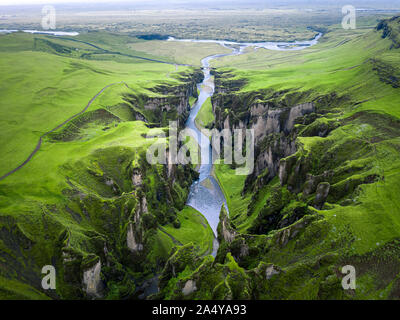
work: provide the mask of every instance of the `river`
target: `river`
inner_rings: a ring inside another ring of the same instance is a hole
[[[222,205],[224,205],[229,215],[227,203],[219,184],[213,176],[212,171],[213,168],[211,146],[209,139],[198,129],[195,123],[195,119],[199,111],[207,99],[213,96],[215,87],[213,79],[211,75],[210,62],[215,59],[228,56],[240,55],[245,53],[246,48],[262,49],[286,51],[293,50],[301,50],[317,43],[322,34],[318,34],[314,39],[305,41],[285,42],[266,42],[248,43],[214,40],[177,39],[170,37],[167,41],[202,43],[215,43],[231,50],[230,54],[218,54],[209,56],[201,60],[204,76],[204,80],[197,85],[200,92],[197,101],[191,110],[189,117],[186,123],[186,128],[191,129],[194,133],[193,135],[199,146],[201,151],[201,162],[199,170],[199,179],[192,184],[188,198],[187,205],[192,207],[201,213],[207,220],[214,234],[213,248],[211,253],[215,258],[219,245],[217,238],[217,227],[219,223],[219,216]],[[50,31],[30,30],[20,30],[23,32],[35,34],[45,34],[59,36],[78,36],[79,32]],[[19,30],[0,30],[0,34],[18,32]]]
[[[197,101],[191,110],[189,117],[186,123],[186,128],[193,130],[195,138],[200,147],[201,153],[201,162],[199,170],[199,179],[192,184],[188,198],[187,204],[201,213],[207,220],[214,234],[213,250],[211,254],[215,257],[219,247],[217,239],[217,229],[219,222],[219,216],[222,205],[224,205],[229,215],[229,211],[225,197],[218,183],[212,174],[213,165],[212,160],[211,144],[209,139],[196,127],[195,120],[199,111],[208,98],[213,96],[215,88],[214,82],[211,73],[210,62],[215,59],[228,56],[240,55],[245,53],[245,49],[249,47],[283,51],[300,50],[315,45],[323,34],[318,34],[314,39],[306,41],[286,42],[281,42],[239,43],[227,41],[182,39],[178,40],[170,37],[167,41],[193,42],[208,43],[216,43],[233,51],[228,54],[218,54],[207,57],[202,60],[202,70],[204,74],[204,80],[197,85],[200,92]]]
[[[186,128],[191,129],[201,151],[201,163],[199,169],[199,179],[192,184],[188,198],[187,205],[192,207],[201,213],[207,220],[214,234],[213,248],[211,254],[215,257],[219,247],[219,243],[217,239],[217,229],[221,207],[224,205],[229,215],[227,203],[219,184],[212,175],[213,166],[212,161],[211,143],[196,126],[195,121],[199,111],[208,98],[213,96],[215,87],[211,72],[210,63],[212,60],[227,56],[231,56],[244,54],[247,47],[262,48],[272,50],[300,50],[313,45],[317,43],[322,34],[319,34],[315,39],[303,42],[287,43],[271,43],[267,42],[259,43],[239,43],[223,41],[205,40],[195,40],[189,39],[177,40],[171,37],[166,41],[207,42],[217,43],[233,51],[228,54],[219,54],[208,56],[201,61],[204,80],[196,85],[200,92],[197,100],[192,108],[186,124]],[[157,275],[141,286],[142,294],[138,297],[143,300],[150,295],[158,292],[158,287],[159,275]]]
[[[6,34],[18,32],[22,32],[34,34],[41,34],[59,36],[76,36],[80,34],[77,32],[73,32],[55,31],[51,31],[31,30],[16,30],[0,29],[0,34]]]

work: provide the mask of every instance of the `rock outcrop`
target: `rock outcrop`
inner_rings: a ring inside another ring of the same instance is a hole
[[[235,238],[236,234],[235,230],[231,227],[229,220],[229,218],[224,205],[221,207],[220,218],[220,222],[218,226],[218,237],[220,241],[226,241],[224,242],[231,243]]]
[[[83,277],[84,291],[86,292],[87,296],[94,298],[100,298],[103,296],[103,292],[104,286],[101,279],[101,261],[98,261],[95,265],[90,268],[89,268],[83,272]]]
[[[143,244],[137,242],[136,237],[139,232],[135,233],[133,228],[132,223],[130,223],[128,228],[127,235],[127,246],[131,252],[138,252],[143,250]]]
[[[240,129],[249,129],[254,130],[254,141],[256,146],[255,163],[253,174],[249,176],[246,182],[246,190],[255,184],[257,188],[267,183],[278,174],[281,159],[288,157],[296,152],[296,142],[297,133],[294,129],[297,120],[314,113],[316,108],[313,102],[295,104],[288,106],[286,101],[282,106],[273,101],[279,93],[271,94],[272,99],[271,102],[260,102],[257,93],[239,94],[226,90],[221,91],[218,88],[213,98],[213,109],[216,116],[216,126],[218,130],[227,129],[231,130]],[[262,174],[262,180],[259,179]]]
[[[203,74],[200,70],[196,70],[190,74],[181,74],[179,80],[184,83],[173,86],[174,85],[159,85],[152,89],[156,97],[142,94],[136,95],[130,94],[126,95],[125,99],[128,104],[132,106],[131,110],[137,119],[151,123],[152,125],[167,126],[169,121],[177,121],[179,127],[183,127],[186,121],[190,111],[189,100],[191,96],[197,97],[197,83],[201,82]]]
[[[274,276],[279,274],[283,272],[282,271],[278,266],[271,264],[269,265],[268,265],[265,271],[265,275],[266,279],[270,279]]]
[[[319,184],[316,191],[315,206],[318,209],[322,209],[323,206],[328,197],[328,196],[330,189],[330,185],[328,182],[324,182]]]
[[[191,294],[197,290],[197,289],[195,281],[191,280],[188,280],[185,284],[182,290],[183,295],[186,296]]]

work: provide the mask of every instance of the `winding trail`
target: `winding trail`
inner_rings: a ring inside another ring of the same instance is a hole
[[[122,82],[118,82],[110,84],[101,89],[88,103],[85,108],[76,114],[70,117],[62,123],[57,126],[56,127],[40,136],[39,140],[35,148],[25,161],[15,168],[4,175],[0,177],[0,181],[4,180],[6,178],[12,174],[23,168],[24,166],[30,162],[36,153],[40,150],[43,140],[44,137],[60,128],[71,121],[78,116],[86,112],[87,110],[101,93],[102,93],[108,88],[115,85],[123,83],[127,88],[129,88],[127,84],[125,82],[121,81]]]
[[[5,179],[12,174],[23,168],[27,164],[31,161],[35,154],[40,150],[44,137],[60,128],[78,116],[84,113],[88,109],[98,96],[108,88],[114,85],[124,83],[126,87],[130,89],[128,85],[123,81],[107,85],[96,94],[89,102],[83,110],[76,114],[72,116],[62,123],[56,127],[40,136],[39,140],[35,148],[25,161],[15,168],[7,173],[0,177],[0,181]],[[133,55],[125,54],[120,52],[116,52],[110,51],[88,42],[80,40],[59,36],[47,36],[50,38],[54,37],[58,39],[66,40],[76,42],[83,43],[92,47],[99,50],[103,51],[102,54],[115,54],[132,58],[134,58],[152,62],[174,65],[176,69],[178,65],[179,66],[192,66],[185,64],[180,64],[154,59]]]
[[[40,150],[44,137],[53,132],[57,130],[78,116],[82,114],[87,111],[87,110],[99,95],[105,91],[108,88],[117,84],[124,83],[127,88],[132,89],[123,81],[110,84],[101,89],[89,102],[83,110],[76,114],[72,116],[62,123],[56,127],[40,136],[39,140],[35,148],[25,161],[15,168],[7,173],[0,177],[0,181],[4,180],[9,176],[21,169],[30,162],[36,153]],[[66,37],[58,36],[54,36],[48,35],[48,38],[54,38],[76,42],[83,43],[94,48],[102,51],[102,54],[115,54],[132,58],[134,58],[152,62],[173,65],[177,68],[177,66],[191,66],[186,64],[180,64],[154,59],[133,55],[126,54],[119,52],[114,52],[100,47],[89,42]]]

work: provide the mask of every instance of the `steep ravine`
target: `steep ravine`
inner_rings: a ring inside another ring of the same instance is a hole
[[[211,76],[211,71],[210,64],[213,60],[229,56],[241,55],[245,53],[245,49],[249,47],[262,48],[273,50],[300,50],[317,43],[322,34],[318,34],[312,41],[298,42],[299,47],[293,46],[286,43],[238,43],[223,41],[214,41],[224,47],[232,50],[231,54],[219,54],[207,57],[202,60],[202,65],[204,76],[203,82],[198,84],[198,88],[200,92],[199,97],[196,103],[193,107],[186,123],[186,127],[194,131],[194,137],[200,146],[201,152],[201,164],[199,169],[200,177],[192,186],[187,204],[202,213],[208,221],[217,239],[217,228],[219,221],[219,215],[222,205],[229,214],[225,197],[217,181],[212,174],[213,163],[212,162],[212,148],[209,140],[199,129],[195,121],[196,117],[206,100],[211,97],[214,102],[215,85]],[[260,116],[260,121],[250,128],[255,130],[256,140],[257,144],[260,138],[271,133],[280,131],[279,121],[280,114],[272,111],[265,121]],[[293,128],[295,118],[313,110],[311,105],[297,106],[290,112],[288,122],[285,126],[285,131],[289,131]],[[227,129],[233,130],[239,128],[246,128],[242,122],[236,127],[229,126],[229,118],[223,121],[224,125],[217,125],[216,129],[220,130]],[[257,106],[254,114],[262,114],[268,106]],[[203,40],[177,40],[171,37],[168,41],[199,42]],[[212,255],[215,256],[219,245],[215,239]],[[260,168],[262,159],[256,160],[259,165],[254,175],[257,176],[260,172]],[[234,86],[236,81],[231,81],[229,85]],[[216,91],[219,92],[222,87],[218,87]],[[217,117],[217,123],[222,120]],[[216,115],[215,107],[213,111]],[[249,176],[250,180],[254,176]]]
[[[326,100],[341,101],[334,96],[322,97],[317,101],[307,99],[307,93],[303,94],[283,92],[256,92],[240,93],[241,88],[245,85],[246,80],[231,80],[229,72],[221,73],[213,69],[216,85],[212,97],[213,112],[216,116],[215,128],[219,130],[252,129],[254,133],[256,148],[255,170],[247,179],[243,189],[243,194],[254,193],[253,199],[249,205],[249,213],[251,213],[253,202],[258,200],[259,191],[280,174],[284,175],[283,159],[293,155],[298,151],[297,143],[298,125],[305,127],[314,123],[325,111],[320,107]],[[160,292],[158,298],[166,297],[191,299],[196,298],[228,299],[259,298],[252,288],[255,280],[250,272],[266,274],[267,280],[282,272],[281,267],[271,264],[261,264],[254,271],[241,269],[251,266],[256,267],[263,242],[272,238],[258,235],[268,230],[257,230],[257,223],[249,231],[255,235],[238,233],[235,226],[236,222],[230,220],[226,204],[220,213],[215,215],[219,217],[217,237],[221,245],[218,250],[214,263],[206,257],[203,261],[195,253],[190,245],[178,249],[170,259],[160,278]],[[274,239],[283,246],[310,223],[320,220],[317,215],[311,216],[302,204],[295,208],[294,213],[284,218],[277,216],[270,224],[260,221],[260,225],[278,230],[292,225],[292,231],[277,233]],[[324,137],[338,125],[330,123],[308,129],[313,134]],[[187,263],[187,267],[199,270],[184,278],[180,278],[178,274],[185,265],[181,259]],[[167,287],[168,280],[178,276],[177,286],[171,292]],[[326,189],[318,187],[320,193],[318,206],[322,206],[326,198]],[[241,54],[243,50],[237,49],[235,54]],[[193,119],[199,110],[195,109]],[[207,178],[208,170],[202,178]],[[286,182],[282,180],[282,190]],[[275,208],[266,204],[265,208]],[[233,277],[240,277],[233,281]]]
[[[376,183],[385,178],[370,164],[375,149],[366,141],[355,144],[352,136],[338,139],[338,132],[342,134],[341,128],[346,125],[363,126],[367,123],[375,128],[377,136],[382,137],[385,129],[378,124],[389,120],[382,115],[360,113],[342,120],[332,107],[338,108],[352,103],[349,97],[339,95],[334,92],[319,96],[310,93],[282,92],[241,92],[240,88],[245,83],[237,84],[230,90],[229,75],[215,72],[217,86],[213,101],[213,109],[216,116],[216,126],[220,129],[248,128],[254,130],[256,141],[256,162],[254,174],[248,177],[242,191],[243,196],[252,195],[247,211],[232,217],[222,208],[218,230],[219,249],[215,261],[198,257],[191,247],[187,246],[176,252],[161,276],[161,291],[158,297],[166,297],[180,299],[334,299],[352,299],[356,292],[342,290],[340,267],[347,264],[356,265],[361,272],[381,279],[380,269],[376,265],[386,269],[384,282],[389,297],[396,297],[396,288],[390,289],[391,280],[396,282],[398,264],[396,259],[373,261],[372,257],[396,256],[395,241],[362,256],[353,254],[353,243],[357,240],[348,226],[336,225],[324,217],[324,211],[338,206],[345,208],[359,205],[357,198],[363,186]],[[184,259],[193,272],[181,277],[179,261]],[[249,218],[252,222],[243,232],[237,229]],[[170,278],[177,284],[173,291],[167,285]],[[396,121],[396,132],[392,135],[399,136],[398,125]],[[377,281],[376,290],[384,288]]]
[[[309,85],[308,90],[289,88],[282,90],[271,88],[250,90],[246,78],[237,77],[234,70],[212,70],[215,77],[215,92],[212,98],[216,129],[253,129],[255,137],[255,171],[245,179],[235,179],[235,165],[216,167],[216,173],[223,185],[227,198],[237,198],[229,213],[222,207],[217,233],[220,245],[215,258],[199,256],[191,244],[178,248],[168,260],[160,277],[160,291],[156,298],[165,299],[263,299],[269,300],[301,299],[399,299],[399,268],[398,205],[395,199],[398,188],[398,162],[400,122],[396,116],[383,113],[380,109],[359,110],[359,97],[354,93],[360,87],[352,85],[345,93],[330,85],[323,90],[318,86]],[[394,76],[388,76],[380,64],[372,63],[365,66],[365,74],[378,88],[398,94]],[[386,39],[390,30],[392,42],[397,33],[390,28],[397,28],[397,18],[381,24],[377,31],[384,30],[382,44],[392,55],[399,50]],[[342,267],[349,265],[354,266],[357,273],[357,290],[346,290],[342,285]],[[371,84],[365,85],[363,99],[371,98],[376,95]],[[366,77],[354,76],[353,83],[362,84]],[[374,31],[370,33],[371,43],[380,42]],[[245,204],[236,209],[241,200]],[[390,67],[385,70],[390,74]]]
[[[121,284],[123,288],[137,288],[129,294],[142,299],[157,291],[157,276],[142,283],[142,279],[150,275],[154,275],[165,262],[165,257],[157,257],[152,263],[149,259],[155,249],[154,237],[160,232],[165,233],[162,225],[169,223],[179,224],[175,213],[183,209],[191,183],[199,176],[188,166],[179,165],[169,162],[168,156],[166,165],[151,166],[147,163],[144,151],[133,162],[138,165],[129,168],[127,173],[131,178],[132,190],[128,193],[136,199],[136,206],[132,209],[124,209],[125,213],[131,211],[130,215],[119,222],[123,224],[120,234],[126,241],[118,244],[117,250],[121,254],[119,262],[111,262],[108,257],[113,250],[105,244],[103,259],[101,258],[90,268],[83,271],[85,292],[90,297],[101,298],[110,293],[110,284],[101,279],[107,278],[107,273],[115,268],[115,263],[120,263],[122,268],[128,270],[124,280]],[[192,76],[182,75],[183,85],[172,87],[159,86],[153,89],[164,97],[154,97],[127,95],[125,98],[136,120],[146,121],[151,127],[168,125],[169,121],[177,120],[180,127],[185,123],[189,113],[189,97],[197,95],[196,84],[201,76],[195,71]],[[121,193],[121,188],[111,176],[105,183]],[[123,283],[129,278],[136,284]],[[128,274],[132,272],[142,275],[139,277]],[[106,272],[102,271],[102,266],[106,266]],[[119,286],[118,281],[112,286]],[[116,280],[110,279],[112,283]]]
[[[289,276],[296,283],[296,275],[302,274],[302,268],[312,268],[313,263],[322,265],[310,276],[325,280],[338,256],[334,252],[341,248],[336,243],[321,257],[313,257],[306,267],[300,256],[308,255],[309,245],[317,245],[323,238],[302,235],[313,229],[322,234],[326,233],[326,223],[320,215],[314,213],[308,208],[307,203],[319,209],[325,204],[329,190],[323,178],[315,181],[316,186],[308,191],[311,198],[303,201],[296,194],[303,190],[305,179],[311,179],[310,168],[304,165],[288,166],[290,157],[295,157],[302,148],[297,141],[298,136],[307,134],[325,137],[340,124],[333,122],[318,122],[325,112],[324,102],[330,100],[334,103],[340,103],[341,99],[333,96],[307,101],[307,96],[300,96],[296,99],[285,100],[286,92],[261,92],[240,93],[239,89],[245,84],[239,81],[230,88],[229,75],[214,72],[217,86],[212,101],[217,129],[254,129],[256,152],[255,172],[247,178],[242,194],[253,194],[247,213],[243,211],[242,215],[257,215],[246,232],[239,232],[236,227],[238,216],[231,218],[223,206],[219,217],[220,221],[217,230],[220,246],[214,262],[198,257],[190,246],[180,248],[169,261],[161,276],[159,298],[167,297],[182,299],[210,298],[215,299],[243,299],[284,298],[285,294],[279,292],[280,285],[271,287],[271,292],[265,292],[263,288],[273,285],[271,279],[287,283]],[[289,245],[290,240],[298,238],[300,234],[303,238],[299,248],[287,255],[293,260],[287,265],[279,265],[277,261],[287,261],[278,253]],[[338,295],[338,279],[329,279],[329,283],[320,286],[320,290],[329,291],[321,294]],[[178,275],[182,266],[181,258],[193,269],[194,273],[181,279]],[[256,213],[255,208],[266,187],[271,196]],[[170,291],[166,283],[175,277],[179,277],[176,289]],[[279,184],[273,188],[268,185],[277,177]],[[265,98],[264,101],[259,98],[262,94]],[[175,270],[172,275],[169,270]]]
[[[129,145],[123,146],[111,134],[108,146],[100,148],[75,162],[65,162],[54,174],[60,175],[59,180],[64,181],[62,193],[53,201],[49,201],[44,197],[29,201],[29,207],[15,202],[14,207],[20,206],[19,215],[13,214],[12,208],[2,207],[2,215],[0,219],[0,237],[1,243],[0,258],[2,262],[1,277],[21,283],[28,293],[0,288],[0,293],[6,295],[14,294],[17,298],[25,298],[31,294],[47,295],[55,299],[88,299],[99,298],[122,299],[137,297],[143,293],[141,287],[146,278],[152,277],[161,270],[168,258],[168,250],[161,245],[165,239],[159,227],[171,223],[178,225],[177,213],[184,208],[192,182],[198,178],[198,174],[190,167],[168,163],[164,165],[151,166],[146,160],[146,149]],[[153,89],[159,97],[126,95],[124,104],[87,112],[72,120],[68,125],[52,133],[46,144],[86,140],[85,128],[90,125],[97,125],[107,131],[126,121],[131,121],[139,117],[150,127],[168,125],[168,121],[179,119],[184,124],[189,114],[189,97],[197,95],[196,85],[202,75],[194,70],[191,74],[181,74],[181,84],[167,87],[163,85]],[[51,264],[57,269],[57,290],[44,291],[41,286],[41,266]],[[167,110],[160,117],[151,111],[153,105],[160,105]]]

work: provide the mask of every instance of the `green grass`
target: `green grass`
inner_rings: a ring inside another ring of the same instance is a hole
[[[155,238],[156,240],[151,250],[149,255],[147,257],[149,263],[151,264],[155,264],[158,259],[162,258],[167,259],[169,256],[173,247],[174,247],[174,244],[170,237],[161,231],[159,229],[158,231]]]
[[[212,109],[211,98],[208,98],[204,103],[198,113],[195,120],[196,124],[201,128],[209,128],[213,125],[214,121],[214,115]]]
[[[179,64],[186,64],[201,67],[201,60],[206,57],[211,55],[218,54],[230,53],[231,50],[214,43],[200,43],[165,41],[158,41],[155,40],[151,41],[140,42],[128,45],[128,46],[136,51],[143,52],[146,54],[151,54],[160,57],[164,60]]]
[[[195,97],[191,96],[189,99],[189,103],[191,107],[192,109],[197,100]]]
[[[60,175],[60,169],[64,164],[73,163],[80,159],[88,156],[98,149],[111,147],[120,148],[128,147],[138,150],[143,149],[155,142],[155,139],[146,139],[141,136],[150,130],[145,126],[143,122],[136,121],[123,123],[107,131],[100,131],[88,141],[79,141],[51,143],[44,143],[41,149],[27,166],[16,172],[0,183],[0,188],[4,191],[1,195],[5,203],[12,203],[13,199],[24,197],[37,200],[44,197],[48,200],[59,201],[62,189],[67,187],[64,175]],[[32,183],[30,182],[35,180],[35,184],[30,186],[29,193],[26,193],[26,186]],[[12,191],[7,189],[9,185],[13,185]],[[47,172],[38,176],[38,172]]]
[[[119,61],[99,60],[87,60],[71,54],[63,54],[41,47],[39,52],[33,44],[35,35],[13,34],[0,37],[0,76],[2,83],[0,109],[2,129],[0,147],[0,174],[2,175],[22,163],[33,150],[40,136],[83,109],[102,88],[112,83],[116,83],[98,96],[84,115],[78,118],[84,122],[71,122],[44,139],[40,149],[26,166],[0,182],[1,263],[9,266],[1,270],[0,297],[39,299],[45,297],[27,284],[32,284],[40,274],[40,266],[53,263],[52,256],[59,257],[61,247],[67,248],[86,261],[96,255],[95,242],[104,240],[103,235],[108,234],[112,243],[110,259],[114,260],[121,256],[120,250],[126,250],[126,224],[137,203],[138,196],[132,184],[129,170],[134,167],[144,169],[142,155],[157,139],[145,139],[146,134],[163,129],[149,129],[144,122],[135,120],[131,109],[141,106],[132,106],[126,100],[127,95],[141,97],[161,97],[155,87],[162,85],[182,85],[181,76],[190,72],[189,68],[132,59],[127,63]],[[174,245],[169,237],[160,231],[144,230],[149,236],[147,243],[147,264],[137,261],[145,276],[154,268],[166,261]],[[143,178],[148,193],[160,185],[162,169],[150,167]],[[77,293],[70,292],[69,285],[64,280],[64,270],[59,270],[58,293],[65,297],[74,297]],[[19,245],[19,241],[30,244],[22,256],[15,253]],[[119,189],[117,193],[105,182],[106,177],[112,177],[113,182]],[[60,46],[75,45],[72,41],[57,39],[56,44]],[[176,188],[180,187],[180,195],[186,199],[186,190],[175,180]],[[55,139],[67,135],[77,129],[76,134],[72,139]],[[126,267],[120,264],[113,267],[127,275]],[[103,112],[104,117],[92,118],[95,112]],[[66,234],[66,241],[60,242],[60,234]],[[10,243],[8,232],[17,239]],[[52,48],[62,51],[67,49],[53,45]],[[83,198],[75,198],[73,192],[78,192]],[[148,204],[150,208],[153,200],[148,194]],[[85,45],[77,43],[81,50],[86,50]],[[21,285],[11,290],[14,282]],[[57,266],[62,265],[62,261],[56,260]]]
[[[0,136],[0,175],[4,174],[23,162],[33,150],[41,134],[53,128],[71,116],[82,110],[93,96],[99,92],[105,86],[116,82],[125,81],[132,90],[122,86],[107,89],[92,106],[90,110],[121,102],[121,93],[149,93],[148,89],[160,81],[168,83],[179,83],[167,75],[176,72],[175,66],[150,62],[146,63],[140,62],[125,64],[108,61],[89,61],[63,57],[47,53],[29,51],[29,42],[33,36],[22,34],[0,35],[0,42],[13,49],[18,48],[16,52],[0,52],[0,80],[3,84],[0,90],[1,97],[0,106],[0,113],[2,130]],[[178,72],[186,69],[180,67]]]
[[[271,90],[281,91],[286,90],[290,92],[305,93],[305,99],[309,100],[330,92],[336,92],[342,95],[351,95],[352,101],[361,102],[354,111],[368,110],[381,111],[400,118],[400,98],[396,89],[379,80],[378,75],[372,69],[371,57],[380,60],[393,66],[398,66],[400,62],[399,55],[388,49],[393,43],[388,39],[383,40],[380,33],[369,29],[364,29],[347,32],[338,28],[333,28],[321,39],[319,44],[299,52],[290,52],[270,51],[261,49],[244,55],[233,57],[227,57],[214,61],[214,66],[232,69],[236,79],[244,78],[248,82],[241,92],[252,92],[267,88]]]
[[[78,49],[76,54],[85,54],[85,58],[99,60],[110,60],[128,63],[132,63],[132,56],[159,60],[167,62],[174,62],[167,57],[160,57],[152,52],[136,51],[130,47],[140,43],[147,42],[132,36],[123,34],[100,31],[92,31],[90,32],[83,32],[74,37],[63,37],[61,41],[59,37],[48,37],[53,42],[61,44],[59,45],[68,46]]]
[[[4,277],[0,277],[0,300],[49,300],[49,297],[40,292],[32,287],[21,282],[3,278]]]
[[[302,167],[309,174],[316,176],[332,171],[335,178],[325,178],[331,185],[328,201],[322,211],[309,207],[310,212],[320,214],[322,219],[313,222],[283,248],[275,247],[275,231],[257,236],[260,242],[265,237],[262,244],[254,240],[254,249],[267,246],[265,257],[261,255],[256,259],[287,267],[286,274],[330,252],[338,254],[338,264],[359,259],[360,274],[357,280],[361,289],[356,291],[355,299],[371,298],[380,299],[387,297],[397,276],[397,256],[385,246],[400,238],[400,203],[398,195],[400,186],[400,142],[399,137],[400,95],[397,83],[400,63],[399,50],[394,48],[391,39],[382,39],[382,33],[369,28],[345,31],[333,26],[316,46],[297,52],[284,52],[260,50],[240,56],[223,58],[213,62],[213,66],[228,73],[220,76],[223,84],[229,85],[231,79],[244,79],[245,84],[236,95],[249,98],[244,103],[254,104],[258,102],[268,104],[272,101],[277,106],[292,106],[300,103],[314,101],[323,115],[312,125],[298,125],[297,153],[289,158],[297,160],[290,172],[292,181],[300,181]],[[257,198],[249,200],[252,210],[249,214],[241,195],[244,182],[234,175],[234,171],[227,166],[216,166],[215,171],[228,202],[232,221],[239,232],[246,233],[259,213],[266,212],[273,199],[273,190],[281,188],[277,177],[261,188],[257,188]],[[307,278],[306,273],[295,272],[292,281],[301,281],[302,290],[291,296],[295,298],[316,298],[319,286],[314,277]],[[293,192],[285,207],[279,212],[283,215],[298,205],[298,201],[306,201],[310,206],[316,194],[303,198],[303,179],[299,191]],[[341,124],[326,137],[302,135],[313,126],[326,126],[331,123]],[[377,181],[359,183],[371,175],[380,177]],[[235,116],[233,107],[224,109]]]
[[[251,197],[250,195],[242,196],[242,192],[244,185],[247,176],[239,175],[235,175],[235,169],[230,168],[230,166],[225,164],[214,164],[214,173],[220,185],[226,199],[231,220],[235,218],[240,215],[246,216],[247,211],[247,207],[249,203]]]
[[[176,229],[171,225],[165,226],[164,228],[167,232],[184,245],[191,243],[199,248],[199,254],[210,254],[213,247],[213,243],[214,235],[206,219],[196,210],[191,207],[187,206],[183,210],[178,213],[178,218],[181,224],[180,228]]]
[[[369,97],[373,99],[369,102],[360,104],[357,108],[364,109],[373,103],[373,110],[385,110],[399,117],[398,95],[396,90],[380,81],[376,73],[371,70],[371,57],[379,57],[378,59],[385,61],[392,61],[392,65],[398,63],[399,56],[387,49],[392,45],[390,40],[382,40],[379,33],[367,29],[347,33],[339,29],[334,29],[322,38],[319,44],[299,52],[285,52],[261,50],[236,57],[228,57],[215,61],[215,66],[232,68],[237,78],[246,78],[247,84],[241,91],[254,91],[267,88],[277,90],[286,90],[300,92],[306,92],[311,91],[319,95],[334,91],[338,92],[342,95],[351,94],[353,99],[362,101]],[[360,78],[364,79],[363,83],[358,82]],[[307,96],[307,100],[314,97]]]

